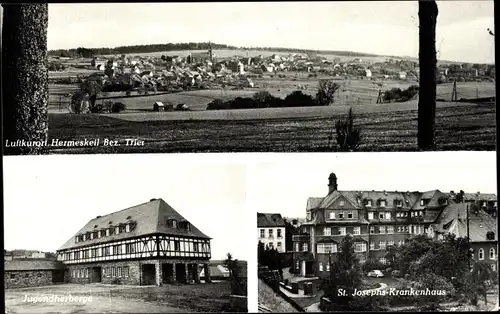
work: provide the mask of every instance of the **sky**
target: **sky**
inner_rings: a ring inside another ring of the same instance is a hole
[[[325,50],[353,51],[386,55],[418,57],[418,1],[377,1],[319,2],[280,2],[144,3],[49,4],[48,46],[49,50],[82,47],[112,47],[130,45],[212,41],[216,43],[248,47],[280,47]],[[456,1],[438,1],[439,11],[436,32],[436,43],[439,60],[458,61],[480,63],[494,63],[494,37],[488,34],[487,29],[494,29],[493,0]]]
[[[253,243],[254,238],[248,236],[254,224],[241,224],[255,218],[246,211],[246,169],[244,164],[226,163],[223,157],[213,161],[192,155],[146,155],[87,155],[4,157],[4,247],[9,250],[16,249],[38,250],[54,252],[93,218],[147,202],[152,198],[161,198],[204,233],[213,238],[211,242],[212,259],[224,259],[228,252],[240,260],[247,260],[252,252],[246,248],[248,243]]]
[[[358,153],[336,154],[295,154],[295,156],[285,156],[278,161],[263,161],[259,163],[251,182],[258,182],[253,192],[254,205],[260,212],[279,213],[286,217],[306,218],[306,205],[308,197],[325,197],[328,193],[328,176],[332,171],[337,175],[338,190],[420,191],[439,190],[444,192],[464,190],[466,192],[496,193],[497,189],[496,178],[496,152],[426,152],[424,153]]]

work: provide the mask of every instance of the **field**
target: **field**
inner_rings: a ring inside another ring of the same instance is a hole
[[[200,312],[228,312],[230,288],[228,281],[209,284],[183,285],[167,285],[159,287],[151,286],[127,286],[94,284],[84,285],[68,284],[34,288],[14,289],[5,290],[5,313],[9,314],[20,313],[165,313],[170,312],[177,313]],[[27,295],[29,299],[52,295],[63,297],[70,295],[74,297],[87,297],[87,302],[72,302],[62,303],[58,302],[44,303],[32,303],[24,301]]]
[[[125,104],[128,112],[137,112],[152,111],[153,103],[157,101],[170,102],[176,105],[182,103],[186,104],[193,110],[205,110],[208,103],[216,99],[229,100],[238,97],[250,97],[258,91],[268,91],[274,96],[283,98],[294,91],[299,90],[314,97],[317,91],[318,78],[308,78],[302,74],[288,72],[285,78],[274,78],[266,75],[261,79],[254,79],[255,87],[241,90],[231,90],[230,88],[209,90],[197,90],[155,95],[151,94],[137,97],[134,92],[133,97],[128,97],[123,93],[113,93],[108,96],[122,95],[124,98],[112,98],[112,102],[121,102]],[[375,81],[364,79],[351,79],[347,80],[335,78],[340,86],[334,101],[339,105],[354,106],[367,105],[371,107],[375,106],[379,90],[385,91],[394,88],[406,89],[411,85],[416,83],[389,80],[381,81]],[[463,82],[457,84],[457,90],[458,98],[490,97],[495,96],[495,87],[493,83],[479,82]],[[77,91],[77,85],[60,85],[52,84],[48,87],[50,92],[49,105],[49,112],[68,112],[69,98],[65,98],[59,95]],[[449,101],[453,90],[453,83],[437,85],[437,98]]]
[[[128,153],[207,152],[287,152],[336,151],[327,138],[332,132],[334,121],[345,114],[345,109],[339,110],[343,113],[324,114],[320,117],[308,116],[310,108],[280,108],[268,109],[193,112],[185,114],[220,114],[222,119],[206,120],[189,119],[185,121],[168,119],[151,121],[147,120],[130,121],[123,118],[129,114],[103,115],[93,115],[49,114],[49,139],[70,140],[77,140],[98,138],[120,140],[121,146],[113,147],[57,148],[49,147],[49,153]],[[436,114],[436,136],[437,150],[496,150],[496,110],[495,105],[459,103],[438,103]],[[417,111],[415,105],[408,108],[396,108],[370,112],[356,113],[355,125],[362,129],[362,142],[358,151],[417,151]],[[144,146],[125,146],[123,141],[127,138],[145,140]],[[234,113],[241,116],[250,115],[243,119],[238,119],[230,115]],[[175,112],[163,114],[181,115],[185,113]],[[327,107],[335,111],[335,106]]]

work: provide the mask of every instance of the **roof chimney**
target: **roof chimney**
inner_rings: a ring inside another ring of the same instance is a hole
[[[329,187],[328,194],[332,193],[332,192],[337,190],[338,187],[337,182],[337,178],[335,174],[333,173],[332,172],[329,176],[328,181],[329,179],[328,189]]]

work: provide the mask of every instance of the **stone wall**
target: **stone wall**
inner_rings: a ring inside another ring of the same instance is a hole
[[[52,285],[53,275],[53,271],[49,270],[44,271],[42,270],[35,271],[4,271],[4,288],[15,288],[28,287],[39,286]]]

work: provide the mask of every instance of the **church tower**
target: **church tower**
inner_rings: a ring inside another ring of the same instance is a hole
[[[332,172],[329,176],[328,180],[329,180],[328,188],[329,188],[328,194],[332,193],[332,192],[337,190],[338,188],[337,182],[337,178],[335,174],[335,173]]]

